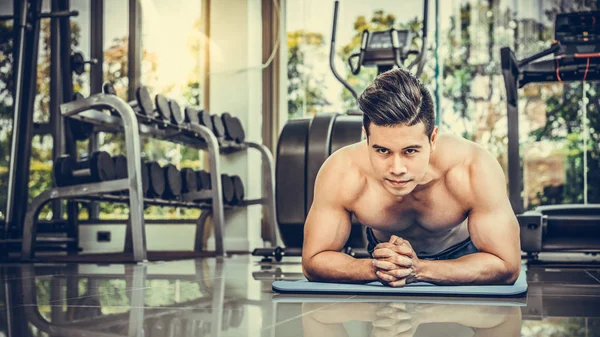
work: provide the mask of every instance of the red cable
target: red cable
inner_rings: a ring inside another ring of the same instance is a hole
[[[590,58],[587,58],[587,62],[585,71],[583,81],[587,80],[586,79],[586,78],[588,71],[590,62]]]

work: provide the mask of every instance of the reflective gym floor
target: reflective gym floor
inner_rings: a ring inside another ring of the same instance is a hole
[[[539,255],[554,262],[537,262],[527,264],[528,294],[520,298],[314,296],[280,295],[271,290],[272,280],[294,280],[303,278],[298,258],[287,259],[281,263],[261,263],[259,258],[243,255],[222,259],[212,258],[131,265],[62,264],[48,265],[6,264],[1,266],[2,285],[0,315],[0,336],[171,336],[469,336],[600,336],[600,258],[580,255]]]

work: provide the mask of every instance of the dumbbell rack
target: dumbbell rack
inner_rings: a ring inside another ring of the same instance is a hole
[[[128,103],[114,95],[96,94],[82,100],[61,104],[61,112],[63,116],[78,119],[95,125],[95,129],[102,132],[125,133],[125,138],[128,178],[101,182],[53,188],[42,193],[34,199],[29,207],[25,217],[21,257],[23,261],[33,260],[35,255],[35,245],[37,233],[37,217],[42,207],[52,200],[59,199],[118,202],[128,203],[130,208],[129,220],[127,224],[124,254],[128,262],[142,262],[147,260],[146,238],[143,213],[144,204],[205,209],[212,213],[215,241],[215,253],[219,256],[227,255],[223,244],[224,224],[224,209],[261,204],[266,207],[265,218],[271,228],[276,229],[274,177],[274,162],[272,154],[264,145],[252,142],[246,142],[242,144],[232,144],[219,140],[207,127],[193,124],[177,125],[136,113]],[[144,198],[141,177],[141,135],[172,142],[208,151],[211,176],[211,189],[184,194],[181,201]],[[240,205],[232,206],[223,204],[222,196],[221,171],[219,161],[220,154],[227,154],[253,147],[262,154],[263,186],[262,199],[246,200]],[[109,194],[118,191],[129,191],[128,197]],[[275,242],[276,234],[273,230],[265,240]],[[115,111],[118,116],[107,114],[101,110]],[[196,242],[194,249],[200,253],[201,246]],[[200,199],[210,200],[206,202],[193,202]],[[201,219],[206,219],[206,212],[202,212]],[[139,123],[139,121],[148,122],[152,124]]]

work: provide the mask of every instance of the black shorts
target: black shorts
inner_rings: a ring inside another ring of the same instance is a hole
[[[469,237],[467,239],[437,254],[429,256],[418,256],[419,259],[432,260],[447,260],[456,259],[462,256],[478,252],[480,251],[477,248],[473,243]],[[367,227],[366,232],[368,243],[368,251],[372,258],[373,252],[377,244],[382,243],[375,237],[371,228]]]

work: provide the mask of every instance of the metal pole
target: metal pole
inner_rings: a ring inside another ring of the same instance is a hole
[[[68,102],[72,100],[73,94],[73,83],[71,67],[71,38],[70,17],[61,17],[59,27],[60,33],[59,37],[60,49],[61,80],[62,88],[62,102]],[[67,236],[76,240],[67,244],[69,254],[73,254],[77,253],[78,247],[78,210],[77,203],[73,202],[67,202],[68,225]],[[69,125],[65,123],[66,152],[71,156],[77,158],[76,142],[72,135]],[[56,0],[58,3],[59,10],[69,10],[70,4],[70,0]]]
[[[509,197],[513,209],[516,214],[520,214],[523,213],[523,200],[521,196],[522,170],[521,169],[519,136],[518,113],[518,100],[512,105],[508,99],[507,102],[508,140],[508,163]]]
[[[441,97],[441,91],[443,72],[443,65],[440,65],[441,60],[439,51],[440,39],[440,24],[439,7],[440,5],[439,0],[435,0],[435,9],[436,7],[435,16],[435,42],[436,40],[435,49],[435,60],[436,58],[435,72],[436,90],[435,94],[436,98],[435,103],[435,125],[441,125],[440,105]]]
[[[588,173],[587,175],[588,168],[587,155],[587,151],[589,132],[589,128],[587,116],[587,102],[586,87],[587,83],[584,81],[582,84],[583,90],[582,105],[583,115],[582,119],[583,127],[583,185],[583,198],[584,204],[588,204]]]
[[[141,59],[142,55],[141,50],[141,42],[142,24],[141,20],[142,10],[139,0],[129,0],[129,19],[128,70],[128,100],[135,100],[135,89],[140,86],[141,70]]]
[[[17,147],[20,134],[20,120],[22,116],[21,98],[23,94],[22,84],[23,80],[24,62],[22,58],[25,52],[25,43],[28,5],[29,2],[26,0],[19,4],[18,1],[15,1],[15,20],[13,28],[16,31],[14,45],[14,59],[16,71],[14,73],[14,92],[13,121],[11,145],[11,153],[9,165],[9,171],[7,197],[5,230],[7,233],[13,220],[13,209],[15,202],[14,198],[15,182],[18,174],[17,165],[17,156],[18,152]],[[19,10],[17,19],[17,10]]]
[[[50,39],[51,44],[50,47],[50,122],[53,140],[53,144],[52,157],[54,161],[64,153],[64,134],[63,119],[60,113],[61,94],[60,63],[60,55],[59,51],[60,47],[59,32],[59,19],[55,17],[51,18]],[[56,199],[52,203],[53,220],[62,219],[64,216],[62,200]],[[51,6],[53,12],[59,9],[57,0],[53,0]]]
[[[41,1],[34,0],[30,1],[24,0],[19,7],[20,11],[15,25],[19,30],[16,48],[15,60],[16,64],[14,102],[14,110],[10,164],[9,171],[5,230],[9,231],[22,226],[27,208],[29,175],[31,148],[31,141],[33,133],[33,104],[36,92],[37,64],[40,24],[38,16],[41,11]],[[28,23],[28,12],[31,12],[31,22]]]
[[[103,73],[103,35],[104,27],[103,23],[104,19],[104,0],[91,1],[90,20],[91,26],[91,48],[90,59],[94,59],[98,62],[90,65],[90,94],[102,93]],[[98,133],[93,133],[89,140],[88,148],[88,152],[91,153],[98,150],[99,146],[99,137]],[[90,219],[98,219],[100,211],[99,203],[95,201],[91,203],[91,210]]]

